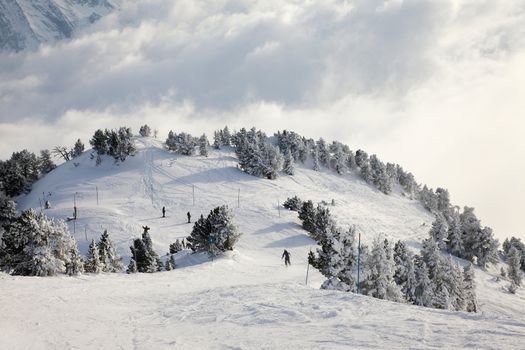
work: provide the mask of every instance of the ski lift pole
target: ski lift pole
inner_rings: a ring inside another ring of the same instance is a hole
[[[309,260],[307,257],[307,269],[306,276],[305,285],[309,284],[308,283],[309,272],[309,268],[310,264],[309,265]],[[310,249],[310,254],[311,252],[311,247]],[[308,258],[310,256],[309,254]]]
[[[280,206],[280,202],[278,198],[278,206],[277,206],[279,217],[281,217]]]
[[[192,185],[193,199],[193,206],[195,206],[195,185]]]
[[[361,249],[360,245],[361,241],[361,233],[359,233],[358,236],[358,252],[357,271],[357,294],[360,294],[359,285],[360,287],[360,257]]]

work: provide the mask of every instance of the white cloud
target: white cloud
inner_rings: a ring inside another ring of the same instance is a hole
[[[457,202],[476,206],[485,223],[508,235],[519,229],[517,210],[525,211],[525,202],[513,194],[524,184],[519,175],[525,171],[521,150],[525,149],[524,134],[525,38],[525,0],[502,1],[330,0],[326,1],[288,0],[249,1],[245,0],[195,1],[136,0],[121,2],[121,9],[100,21],[73,40],[43,47],[38,51],[14,55],[0,54],[0,158],[7,158],[12,151],[27,147],[34,150],[72,143],[79,136],[86,141],[95,128],[128,125],[136,128],[146,122],[166,133],[170,128],[198,133],[228,124],[235,127],[256,125],[269,131],[288,127],[309,136],[343,140],[355,148],[362,147],[390,161],[399,162],[432,186],[448,186]]]

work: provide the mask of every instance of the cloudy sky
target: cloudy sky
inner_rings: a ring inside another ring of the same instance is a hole
[[[195,133],[208,132],[227,124],[234,128],[255,126],[272,133],[278,129],[291,129],[309,137],[341,140],[355,149],[362,148],[386,161],[398,163],[415,174],[418,180],[434,188],[439,186],[448,188],[455,204],[474,206],[483,224],[494,228],[499,238],[518,234],[525,238],[521,217],[525,208],[525,0],[447,0],[432,1],[410,0],[249,0],[135,0],[122,2],[120,9],[79,34],[74,40],[43,46],[39,51],[16,54],[0,54],[0,159],[8,158],[13,151],[27,148],[35,151],[60,144],[71,145],[80,136],[86,143],[94,129],[127,125],[136,129],[145,122],[158,129],[163,137],[170,129]]]

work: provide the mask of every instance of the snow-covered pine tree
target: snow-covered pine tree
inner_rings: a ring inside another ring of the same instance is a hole
[[[75,247],[70,250],[70,260],[65,264],[66,268],[66,273],[70,276],[78,275],[84,272],[84,262],[77,249]]]
[[[321,165],[328,168],[330,167],[330,163],[331,157],[329,150],[324,139],[320,138],[317,142],[317,148],[319,157],[319,161]]]
[[[346,152],[347,158],[346,165],[348,169],[352,170],[357,168],[356,159],[353,151],[349,150]]]
[[[477,302],[476,293],[475,276],[472,264],[468,264],[468,265],[464,267],[463,273],[464,285],[463,293],[465,305],[465,310],[468,312],[477,312]]]
[[[492,229],[488,227],[484,227],[478,234],[476,240],[472,242],[471,249],[472,253],[477,257],[477,262],[478,266],[485,268],[489,263],[495,263],[498,261],[497,250],[499,245],[497,240],[493,237],[493,233]]]
[[[342,146],[340,143],[336,143],[334,147],[334,155],[332,160],[333,166],[332,166],[335,171],[340,175],[344,173],[346,171],[347,167],[347,157],[343,151]]]
[[[385,250],[385,245],[384,240],[381,236],[377,236],[374,240],[372,251],[367,264],[370,269],[370,274],[367,280],[364,281],[364,286],[363,290],[364,294],[372,296],[376,298],[399,302],[403,300],[399,286],[395,283],[394,278],[395,268],[393,259],[388,257],[393,253],[390,251]]]
[[[313,169],[314,171],[318,171],[320,170],[319,153],[317,145],[313,147],[312,153]]]
[[[232,250],[240,235],[236,227],[233,223],[233,215],[227,206],[221,206],[213,209],[205,219],[202,215],[194,225],[193,229],[190,235],[187,239],[189,247],[196,252],[207,252],[209,255],[214,256],[228,250]]]
[[[222,137],[220,132],[219,131],[215,131],[214,133],[214,137],[213,148],[216,149],[220,149],[222,145]]]
[[[108,139],[107,131],[106,129],[106,133],[100,129],[99,129],[97,130],[96,130],[92,138],[89,142],[92,147],[97,153],[99,155],[103,155],[107,153],[108,151],[108,143],[107,145]]]
[[[102,270],[105,272],[119,272],[123,270],[124,266],[120,257],[117,253],[113,243],[110,238],[106,229],[102,234],[100,240],[97,245],[99,253],[99,259],[102,265]]]
[[[208,153],[209,142],[205,134],[203,134],[199,139],[199,154],[202,156],[208,157]]]
[[[433,190],[428,188],[425,184],[421,190],[420,189],[419,195],[419,199],[423,206],[432,213],[433,213],[437,212],[438,208],[438,199]]]
[[[76,248],[76,244],[74,239],[69,232],[64,222],[59,220],[52,220],[41,214],[37,214],[31,209],[24,212],[10,223],[7,231],[3,233],[2,242],[0,245],[0,269],[15,275],[50,276],[65,272],[66,264],[71,261],[71,250]]]
[[[507,275],[512,282],[517,286],[521,285],[522,278],[521,273],[521,253],[516,247],[512,246],[509,250],[507,257],[508,268]]]
[[[429,233],[430,237],[435,241],[439,249],[445,250],[446,246],[446,242],[448,231],[448,226],[445,217],[441,212],[436,215],[436,220],[432,223],[432,227]]]
[[[521,240],[520,238],[512,237],[510,239],[505,239],[502,246],[503,247],[503,251],[506,256],[509,252],[511,247],[515,247],[521,254],[521,269],[525,271],[525,245]]]
[[[285,174],[290,175],[294,175],[295,173],[294,160],[290,151],[288,150],[284,158],[284,163],[283,170]]]
[[[433,239],[429,238],[423,241],[422,243],[421,256],[423,261],[428,269],[429,277],[432,280],[434,280],[439,263],[441,259],[441,255],[436,243]]]
[[[289,198],[287,198],[283,204],[283,207],[289,210],[293,211],[297,211],[301,210],[303,203],[301,199],[296,196]]]
[[[181,251],[182,249],[182,247],[181,243],[179,239],[176,239],[176,240],[174,243],[170,244],[169,249],[170,254],[175,254]]]
[[[407,249],[405,245],[402,241],[397,241],[394,247],[393,256],[395,267],[394,281],[401,287],[402,293],[407,301],[414,302],[415,294],[415,290],[417,283],[415,275],[415,269],[412,254]]]
[[[144,231],[142,235],[142,240],[146,254],[145,253],[146,258],[144,262],[144,267],[145,271],[140,271],[140,266],[137,262],[139,268],[139,272],[154,272],[159,271],[163,264],[159,264],[160,259],[157,254],[153,248],[153,243],[150,235],[148,231]]]
[[[421,259],[419,266],[417,266],[415,271],[416,279],[418,282],[415,291],[415,299],[414,304],[419,306],[432,307],[433,295],[432,283],[429,277],[429,272],[425,262]]]
[[[356,160],[356,165],[361,168],[363,165],[368,164],[368,154],[364,151],[360,149],[356,151],[355,162]]]
[[[139,132],[139,134],[143,137],[149,137],[151,134],[151,128],[146,124],[142,126],[141,125]]]
[[[447,251],[453,255],[459,257],[463,257],[465,252],[463,242],[463,238],[460,219],[458,213],[454,213],[449,221],[450,223],[448,229],[447,247]]]
[[[316,218],[316,212],[312,200],[304,201],[298,214],[299,219],[302,221],[302,225],[303,229],[312,234],[315,234],[316,224],[315,226]]]
[[[86,259],[84,268],[86,272],[91,273],[99,273],[103,271],[103,265],[100,261],[99,251],[96,244],[94,239],[93,239],[89,247]]]
[[[412,255],[409,251],[408,253],[408,257],[405,268],[406,270],[406,280],[402,286],[401,285],[401,290],[404,297],[408,302],[414,303],[416,299],[416,290],[418,282],[416,274],[416,271]]]
[[[310,253],[308,260],[310,264],[328,278],[321,287],[321,289],[333,289],[345,291],[353,291],[355,288],[355,276],[354,278],[356,264],[355,247],[355,227],[351,227],[348,232],[344,232],[333,224],[326,230],[324,239],[319,242],[321,248],[317,250],[317,254]]]
[[[172,270],[174,270],[177,266],[175,260],[175,258],[173,254],[171,254],[169,260],[168,259],[169,263],[169,264]]]
[[[79,156],[84,152],[85,148],[85,147],[81,140],[79,139],[77,139],[72,150],[71,151],[71,157],[74,158],[78,157]]]
[[[165,261],[164,266],[164,270],[166,271],[170,271],[172,270],[170,261],[169,259]]]
[[[436,190],[437,202],[437,210],[445,215],[448,213],[451,206],[450,201],[450,196],[448,190],[441,188],[437,188]]]
[[[56,166],[52,160],[50,151],[46,149],[47,150],[41,150],[40,156],[38,160],[39,162],[39,170],[41,174],[46,174],[56,168]]]
[[[222,133],[221,144],[225,146],[231,146],[231,134],[227,126],[226,125],[222,131]]]
[[[136,262],[134,258],[133,257],[131,258],[126,271],[128,274],[133,273],[137,273],[138,271],[137,263]]]

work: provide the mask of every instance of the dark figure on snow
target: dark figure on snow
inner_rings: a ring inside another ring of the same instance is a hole
[[[77,218],[77,208],[75,205],[74,208],[73,219],[76,220]]]
[[[45,205],[45,209],[50,209],[50,204],[49,200],[46,200]]]
[[[187,213],[188,223],[191,223],[191,216],[190,212]]]
[[[150,229],[150,227],[146,226],[142,226],[143,230],[144,228],[144,233],[148,233],[148,232]]]
[[[165,216],[166,210],[164,205],[162,208],[162,217],[165,218]]]
[[[290,260],[290,253],[285,249],[282,255],[282,260],[284,257],[285,265],[286,266],[287,266],[291,265]]]

